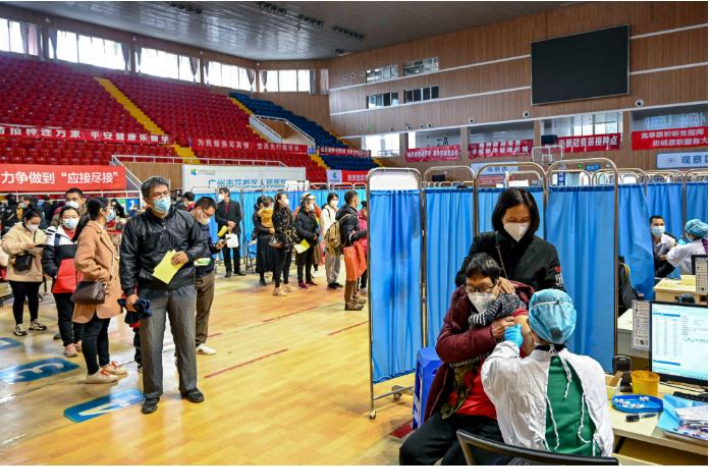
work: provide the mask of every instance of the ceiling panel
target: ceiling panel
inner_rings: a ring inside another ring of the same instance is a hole
[[[256,60],[320,59],[334,57],[338,48],[348,52],[359,52],[476,26],[510,19],[558,7],[566,2],[450,2],[444,1],[422,2],[269,2],[283,11],[277,13],[265,10],[261,2],[169,2],[159,1],[115,2],[85,1],[81,2],[6,2],[19,7],[185,44]],[[366,36],[362,40],[333,31],[335,26]],[[317,28],[300,19],[300,14],[323,22],[323,28]],[[179,7],[189,7],[200,12],[183,11]]]

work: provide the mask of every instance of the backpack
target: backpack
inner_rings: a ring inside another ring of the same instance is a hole
[[[332,255],[337,256],[341,255],[343,251],[343,245],[340,224],[341,221],[352,214],[347,214],[337,221],[332,224],[327,231],[324,236],[324,240],[325,246],[327,252]]]

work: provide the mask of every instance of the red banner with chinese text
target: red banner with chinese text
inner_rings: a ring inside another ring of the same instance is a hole
[[[28,126],[20,126],[4,124],[0,124],[0,138],[5,137],[16,137],[28,139],[45,139],[75,141],[93,141],[138,144],[167,144],[171,143],[171,138],[166,135],[157,135],[146,133],[130,133],[107,131],[74,129],[70,130],[53,127],[49,128]]]
[[[708,146],[708,126],[705,127],[698,127],[667,129],[660,130],[638,131],[632,132],[632,150],[644,150],[666,148]]]
[[[612,134],[604,134],[589,136],[558,137],[558,144],[563,148],[565,153],[600,151],[620,150],[621,140],[621,133],[616,133]]]
[[[117,166],[101,166],[97,165],[79,166],[66,165],[56,166],[21,164],[0,164],[0,185],[4,192],[63,192],[72,187],[79,188],[84,191],[100,190],[111,191],[126,190],[125,168]]]
[[[481,143],[473,143],[469,145],[469,158],[493,157],[508,156],[520,156],[529,155],[534,144],[532,139],[514,140],[500,141]]]
[[[192,140],[193,147],[200,148],[236,149],[263,151],[269,150],[274,151],[302,153],[308,153],[308,146],[304,145],[288,144],[264,142],[246,142],[229,140],[197,138]]]
[[[437,161],[455,161],[460,159],[460,146],[456,145],[448,145],[450,146],[427,147],[408,149],[406,152],[406,160],[410,162]]]
[[[368,171],[352,171],[342,170],[342,181],[345,183],[366,183],[367,179]]]

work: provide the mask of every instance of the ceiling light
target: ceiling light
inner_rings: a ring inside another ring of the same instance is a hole
[[[203,10],[188,3],[178,2],[166,2],[169,6],[175,9],[179,10],[183,12],[195,14],[202,14]]]
[[[258,4],[261,10],[269,13],[281,16],[286,16],[289,12],[285,9],[273,4],[265,2],[259,2]]]
[[[343,28],[339,26],[334,26],[333,25],[332,30],[337,33],[348,37],[357,40],[362,41],[367,37],[363,34],[362,34]]]
[[[306,24],[318,29],[322,29],[324,26],[324,21],[314,18],[306,16],[302,14],[298,14],[297,17],[298,20]]]

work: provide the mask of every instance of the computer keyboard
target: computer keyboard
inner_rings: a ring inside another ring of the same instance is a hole
[[[708,402],[708,392],[700,393],[686,393],[677,391],[673,393],[673,396],[699,402]]]

